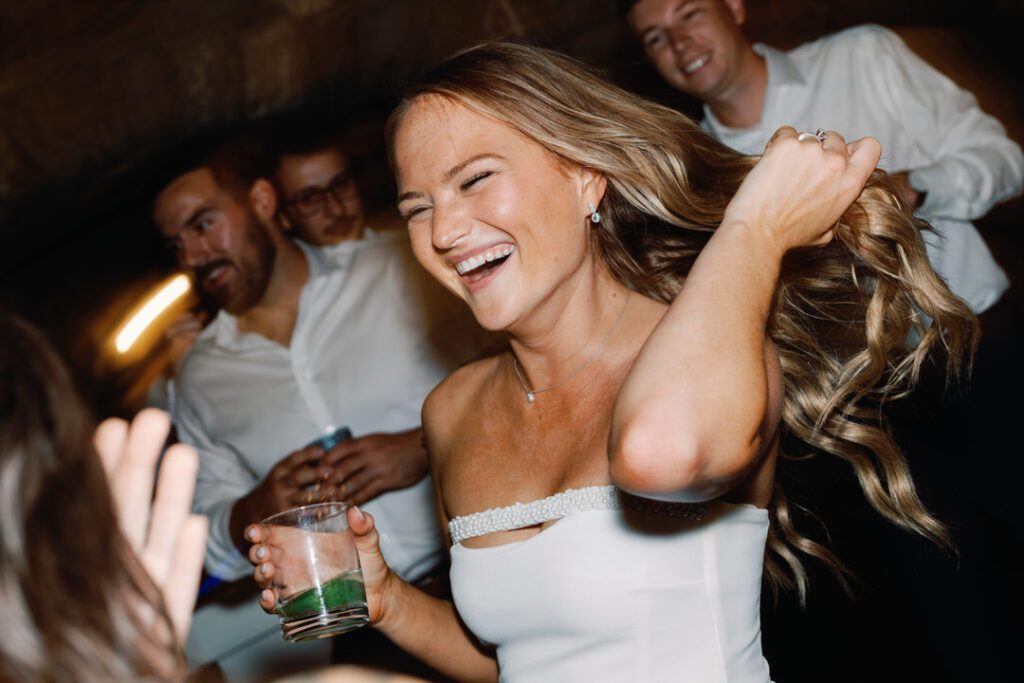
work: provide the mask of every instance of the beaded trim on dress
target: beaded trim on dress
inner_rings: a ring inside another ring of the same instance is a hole
[[[700,520],[707,510],[707,503],[676,503],[653,500],[635,496],[609,485],[570,489],[536,501],[495,508],[454,518],[447,523],[453,546],[473,537],[531,526],[570,515],[574,512],[616,509],[628,507],[644,512],[668,516]]]

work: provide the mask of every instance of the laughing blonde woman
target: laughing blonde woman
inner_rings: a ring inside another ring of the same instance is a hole
[[[771,582],[804,587],[803,555],[836,560],[794,530],[775,482],[776,468],[801,466],[783,458],[778,444],[783,431],[851,463],[873,507],[893,522],[942,543],[945,529],[920,504],[902,456],[877,417],[880,401],[907,392],[928,354],[943,353],[954,371],[973,343],[975,321],[930,269],[913,217],[875,168],[881,149],[871,138],[847,144],[838,132],[803,134],[783,127],[759,159],[743,157],[715,142],[686,117],[615,88],[564,56],[528,46],[490,44],[457,53],[411,88],[390,121],[389,134],[400,209],[421,265],[468,304],[483,328],[508,332],[509,351],[465,367],[443,382],[426,401],[423,421],[442,518],[450,533],[454,605],[419,592],[389,572],[370,517],[353,508],[373,624],[400,645],[457,680],[549,681],[592,680],[765,682],[770,672],[761,650],[758,603],[763,569]],[[268,528],[249,528],[263,606],[272,609],[275,598]],[[912,327],[922,339],[912,350],[904,346]]]

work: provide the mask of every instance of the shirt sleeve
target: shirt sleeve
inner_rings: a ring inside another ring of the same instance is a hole
[[[1008,138],[1001,123],[980,109],[974,96],[954,83],[910,50],[897,35],[881,27],[874,27],[875,43],[871,50],[878,61],[874,65],[887,91],[882,99],[892,107],[892,115],[904,122],[903,132],[907,139],[898,144],[911,143],[934,160],[930,165],[908,170],[911,187],[928,193],[921,213],[962,220],[971,220],[981,217],[997,203],[1020,193],[1024,179],[1024,156],[1019,145]]]
[[[178,394],[174,403],[174,421],[180,440],[196,448],[199,455],[199,469],[193,503],[193,512],[209,517],[209,529],[205,559],[205,568],[209,574],[225,580],[239,579],[251,573],[251,565],[231,538],[229,526],[231,511],[235,502],[247,493],[256,484],[254,475],[234,450],[211,439],[199,415],[212,413],[202,411],[200,404],[202,399],[193,392],[185,390],[186,383],[178,382]]]

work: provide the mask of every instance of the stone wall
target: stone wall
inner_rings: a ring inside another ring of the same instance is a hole
[[[621,20],[615,0],[22,0],[0,4],[0,254],[0,302],[30,316],[50,331],[86,382],[114,401],[127,380],[100,381],[111,369],[96,365],[97,345],[146,285],[173,267],[149,221],[147,175],[164,152],[191,134],[303,108],[351,124],[355,153],[367,159],[363,187],[373,205],[387,207],[391,191],[382,159],[381,124],[402,81],[461,46],[485,38],[517,38],[552,46],[601,67],[623,85],[693,113],[695,106],[661,84]],[[983,105],[1005,121],[1017,140],[1024,139],[1024,114],[1018,76],[1006,68],[1024,49],[1011,31],[1024,20],[1024,4],[1010,0],[974,2],[969,12],[948,2],[862,0],[856,3],[797,0],[749,1],[748,35],[785,48],[828,32],[869,21],[890,25],[924,56],[977,94]],[[997,225],[989,235],[1012,260],[1023,251],[1016,233]],[[1003,224],[1015,224],[1016,216],[1004,212]]]

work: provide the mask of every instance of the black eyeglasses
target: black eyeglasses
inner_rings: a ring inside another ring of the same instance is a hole
[[[348,171],[342,171],[333,177],[326,187],[307,187],[286,201],[287,206],[292,207],[302,216],[311,216],[321,213],[326,209],[328,192],[339,203],[343,202],[347,195],[355,189],[353,179]]]

